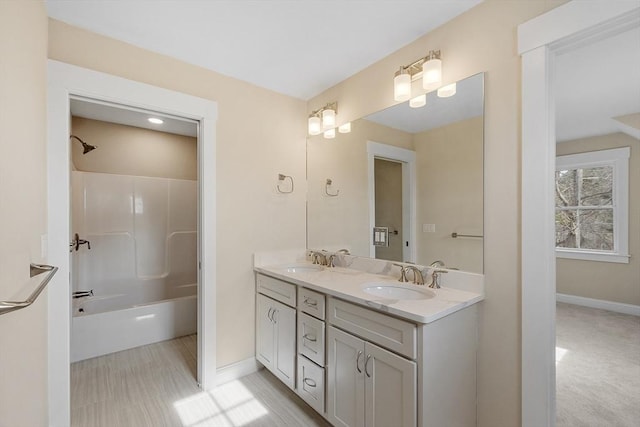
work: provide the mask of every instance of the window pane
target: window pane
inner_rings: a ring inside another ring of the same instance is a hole
[[[592,210],[582,209],[578,211],[580,243],[580,248],[584,249],[603,250],[610,251],[614,249],[613,234],[613,209],[604,209]]]
[[[565,210],[566,211],[556,211],[556,247],[569,248],[576,248],[576,242],[577,212]]]
[[[556,172],[556,191],[555,198],[557,207],[577,206],[578,202],[577,181],[577,170],[561,170]]]
[[[578,175],[582,175],[581,183],[581,187],[579,191],[580,197],[580,206],[612,206],[613,173],[613,169],[610,165],[604,167],[588,168],[582,169]]]

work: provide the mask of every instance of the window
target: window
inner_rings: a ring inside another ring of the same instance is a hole
[[[617,149],[597,151],[571,155],[558,156],[556,160],[556,184],[555,193],[556,215],[556,253],[558,257],[589,260],[628,263],[628,166],[630,149],[626,147]]]

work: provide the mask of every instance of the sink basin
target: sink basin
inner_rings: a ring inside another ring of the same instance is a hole
[[[419,289],[409,288],[408,286],[386,282],[379,283],[368,283],[363,286],[363,291],[374,296],[392,299],[403,300],[414,300],[429,299],[434,297],[435,293],[428,289]]]
[[[303,264],[301,265],[295,265],[289,266],[285,268],[285,271],[289,273],[301,273],[316,272],[321,271],[324,269],[322,267],[318,265],[308,264]]]

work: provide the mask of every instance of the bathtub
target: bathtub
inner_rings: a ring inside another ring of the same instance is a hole
[[[132,304],[130,294],[99,295],[73,300],[73,315],[71,325],[71,363],[94,357],[195,333],[197,329],[197,285],[184,285],[177,288],[177,294],[185,295],[148,303]]]

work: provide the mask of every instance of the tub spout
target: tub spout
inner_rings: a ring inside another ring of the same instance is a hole
[[[88,290],[90,291],[77,291],[73,292],[72,297],[73,299],[79,298],[92,296],[94,295],[94,291],[92,290]]]

